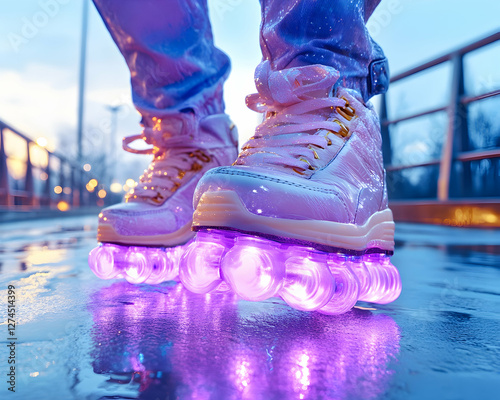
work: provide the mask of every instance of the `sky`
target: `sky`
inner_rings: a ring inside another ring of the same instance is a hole
[[[0,119],[32,138],[47,137],[51,145],[75,153],[77,114],[78,73],[79,58],[82,0],[24,0],[1,4],[0,23]],[[389,60],[392,73],[397,73],[499,30],[500,1],[494,0],[476,0],[472,3],[465,0],[383,0],[368,23],[373,38],[382,46]],[[140,133],[139,116],[134,109],[131,101],[128,69],[92,4],[90,8],[86,80],[86,95],[84,124],[85,140],[88,145],[121,148],[120,137]],[[244,102],[245,95],[254,92],[253,71],[261,57],[258,42],[260,18],[260,8],[257,0],[208,0],[216,45],[229,54],[232,60],[232,73],[225,86],[225,97],[227,112],[238,125],[241,144],[251,136],[259,118],[257,114],[247,109]],[[394,87],[389,97],[392,115],[402,114],[445,102],[448,94],[449,70],[443,67],[424,83],[410,82],[408,87]],[[471,93],[500,88],[500,47],[496,45],[469,61],[471,66],[466,72]],[[127,155],[119,158],[124,167],[120,180],[132,177],[139,156]],[[118,133],[116,138],[110,138],[110,115],[107,105],[124,105],[118,116]],[[144,164],[147,160],[141,157],[139,164]]]

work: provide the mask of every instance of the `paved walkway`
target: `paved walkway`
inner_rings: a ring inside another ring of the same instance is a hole
[[[399,267],[403,281],[403,294],[394,304],[383,306],[365,304],[342,316],[332,316],[294,311],[277,298],[259,304],[240,301],[228,295],[195,296],[175,285],[135,286],[120,282],[97,280],[87,267],[86,256],[95,243],[95,218],[79,217],[31,222],[5,223],[0,224],[0,295],[3,322],[7,320],[7,284],[15,285],[16,325],[15,332],[16,394],[8,393],[9,341],[2,339],[0,350],[0,398],[38,399],[241,399],[499,399],[500,386],[500,232],[399,224],[397,231],[397,251],[392,261]],[[1,323],[0,338],[8,338],[8,324]]]

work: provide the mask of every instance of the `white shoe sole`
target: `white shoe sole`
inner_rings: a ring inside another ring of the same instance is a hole
[[[168,247],[172,247],[184,244],[190,240],[194,235],[195,233],[191,230],[192,222],[190,221],[177,231],[168,234],[147,236],[135,235],[128,236],[118,234],[110,224],[98,224],[98,233],[97,237],[99,242],[104,243],[113,243],[134,246],[147,246]]]
[[[193,228],[201,227],[214,228],[227,228],[252,233],[268,235],[284,238],[290,238],[335,248],[357,251],[364,251],[371,248],[375,248],[386,251],[394,251],[394,233],[395,227],[391,210],[387,209],[377,212],[371,216],[365,224],[360,226],[354,224],[317,220],[295,220],[262,216],[251,213],[244,205],[236,192],[227,190],[222,191],[206,192],[202,196],[193,215]]]

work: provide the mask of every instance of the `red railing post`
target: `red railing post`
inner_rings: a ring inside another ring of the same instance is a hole
[[[386,94],[382,94],[381,97],[380,118],[381,122],[382,152],[383,153],[384,165],[392,165],[392,153],[389,126],[383,122],[388,120],[387,105],[387,99]]]
[[[46,167],[44,172],[46,173],[47,178],[45,182],[43,193],[45,197],[45,201],[44,204],[49,207],[53,206],[52,205],[51,197],[51,167],[50,169],[51,161],[51,156],[52,156],[50,152],[47,152],[47,167]]]
[[[9,184],[9,179],[7,163],[7,157],[5,152],[4,135],[4,127],[0,124],[0,205],[10,206],[12,202],[12,199],[10,195]]]
[[[452,57],[453,73],[452,80],[451,97],[448,109],[448,127],[443,147],[438,182],[438,200],[445,201],[450,198],[450,191],[453,197],[461,196],[465,192],[464,187],[468,185],[462,179],[468,175],[466,173],[461,176],[454,174],[453,185],[450,190],[450,182],[452,175],[453,163],[459,153],[468,148],[468,134],[466,108],[461,102],[464,92],[463,54],[457,53]]]
[[[25,190],[29,206],[33,206],[35,202],[34,190],[33,173],[33,167],[31,162],[30,147],[30,140],[26,141],[27,155],[26,167],[25,184],[24,190]]]

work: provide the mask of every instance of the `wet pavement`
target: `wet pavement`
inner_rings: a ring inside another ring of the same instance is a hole
[[[95,244],[96,218],[79,217],[54,220],[41,220],[0,224],[0,297],[1,301],[0,350],[0,398],[43,399],[324,399],[500,399],[500,231],[478,230],[403,224],[397,226],[397,249],[392,261],[400,269],[404,291],[397,301],[385,306],[357,303],[359,307],[344,315],[332,316],[294,311],[278,298],[255,304],[228,295],[193,295],[173,283],[134,286],[120,281],[100,281],[89,271],[86,256]],[[11,354],[7,309],[8,284],[15,286],[15,393],[9,392],[8,361]]]

